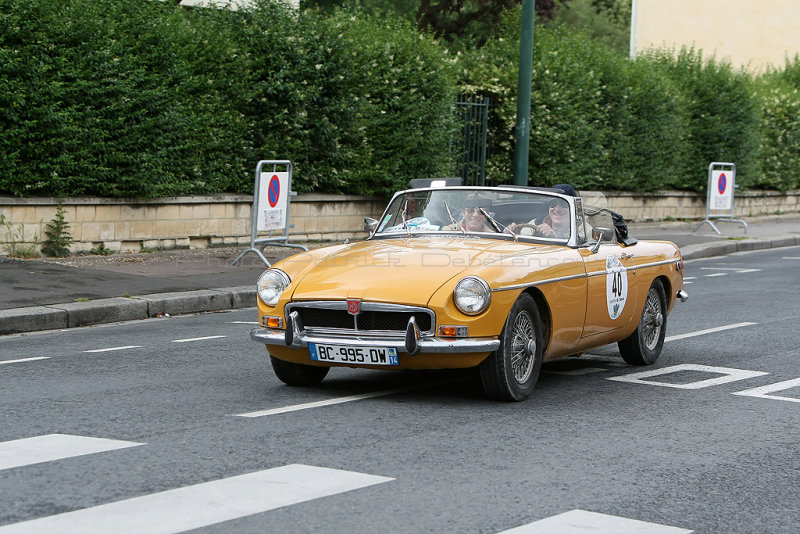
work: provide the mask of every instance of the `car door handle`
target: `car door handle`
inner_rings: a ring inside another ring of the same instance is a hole
[[[624,253],[621,255],[621,259],[624,260],[628,260],[633,258],[634,256],[634,254],[628,254]]]

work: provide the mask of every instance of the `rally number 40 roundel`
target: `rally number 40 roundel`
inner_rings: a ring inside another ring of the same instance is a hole
[[[621,263],[618,257],[611,255],[606,258],[606,271],[607,275],[606,286],[606,292],[608,312],[611,319],[615,319],[619,317],[623,310],[627,299],[628,291],[628,283],[627,272]]]

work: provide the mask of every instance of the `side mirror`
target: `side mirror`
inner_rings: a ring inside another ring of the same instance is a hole
[[[592,239],[596,240],[595,244],[590,249],[592,253],[596,253],[598,250],[605,237],[613,235],[613,230],[609,228],[605,227],[592,227]]]
[[[378,226],[378,220],[371,218],[364,218],[364,230],[370,234],[374,233]]]

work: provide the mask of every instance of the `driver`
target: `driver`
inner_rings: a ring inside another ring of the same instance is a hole
[[[569,207],[566,201],[560,198],[552,198],[549,203],[547,215],[540,219],[534,219],[530,221],[524,226],[520,228],[519,235],[534,235],[543,237],[564,239],[569,237],[570,233],[570,212]],[[565,194],[576,197],[579,196],[572,185],[566,184],[557,184],[551,188],[560,190]]]
[[[444,231],[462,230],[472,232],[492,232],[496,231],[487,223],[487,218],[481,210],[489,211],[492,206],[492,200],[484,195],[477,193],[472,193],[466,197],[464,206],[461,211],[462,218],[458,223],[448,225],[441,228]]]

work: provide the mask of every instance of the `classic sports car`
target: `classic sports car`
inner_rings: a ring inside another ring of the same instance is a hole
[[[259,327],[252,330],[251,339],[266,344],[277,378],[290,385],[315,385],[322,381],[331,366],[345,366],[378,369],[433,369],[478,367],[485,391],[491,399],[519,401],[531,396],[543,362],[616,342],[625,361],[636,365],[653,364],[660,354],[665,336],[666,318],[678,299],[688,298],[683,289],[683,262],[679,249],[671,242],[640,242],[628,236],[623,218],[601,206],[590,206],[570,187],[555,189],[514,186],[482,187],[428,187],[397,192],[379,220],[366,219],[370,236],[364,241],[331,246],[291,256],[265,271],[257,281]]]

